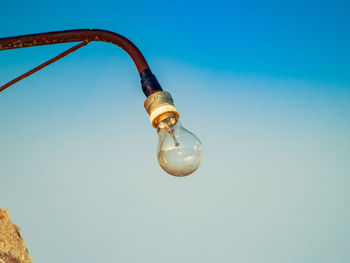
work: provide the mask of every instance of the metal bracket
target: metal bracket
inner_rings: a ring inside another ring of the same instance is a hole
[[[4,85],[0,87],[0,92],[1,92],[12,85],[25,78],[31,75],[49,65],[55,62],[69,54],[88,44],[90,42],[86,41],[84,41],[63,52],[49,60],[32,69],[25,73],[17,77]]]

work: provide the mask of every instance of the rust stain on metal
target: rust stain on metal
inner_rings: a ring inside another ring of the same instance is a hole
[[[144,57],[137,47],[128,39],[116,33],[110,31],[94,29],[79,29],[77,30],[72,30],[51,32],[19,36],[3,38],[0,38],[0,50],[4,50],[21,48],[62,43],[75,42],[81,42],[81,43],[55,57],[33,69],[25,73],[4,85],[0,88],[0,92],[17,82],[63,57],[92,41],[101,41],[114,44],[118,46],[128,53],[133,60],[137,68],[139,73],[146,69],[150,69]]]
[[[62,43],[75,42],[88,41],[86,42],[95,41],[101,41],[111,43],[116,45],[120,47],[124,50],[130,55],[134,62],[139,72],[149,68],[148,64],[142,54],[139,50],[131,41],[124,37],[116,33],[110,31],[94,29],[79,29],[77,30],[72,30],[51,32],[35,34],[4,38],[0,38],[0,50],[3,50],[19,48]]]

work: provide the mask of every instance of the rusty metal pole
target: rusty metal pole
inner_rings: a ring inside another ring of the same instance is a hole
[[[141,77],[142,89],[147,97],[153,93],[162,90],[158,82],[152,73],[144,57],[137,47],[128,39],[116,33],[110,31],[95,29],[79,29],[77,30],[58,31],[52,32],[42,33],[18,36],[12,37],[0,38],[0,50],[4,50],[45,45],[73,42],[82,42],[87,43],[93,41],[101,41],[115,44],[127,52],[134,62]]]

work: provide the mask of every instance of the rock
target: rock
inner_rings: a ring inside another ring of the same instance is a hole
[[[20,234],[20,228],[11,222],[9,216],[7,209],[4,210],[0,209],[0,263],[30,263],[34,261],[29,257],[27,248],[24,245],[24,240]]]

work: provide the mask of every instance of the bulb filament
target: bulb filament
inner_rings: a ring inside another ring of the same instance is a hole
[[[174,134],[174,129],[169,127],[169,133],[171,136],[174,142],[176,147],[178,147],[180,145],[177,140]]]

